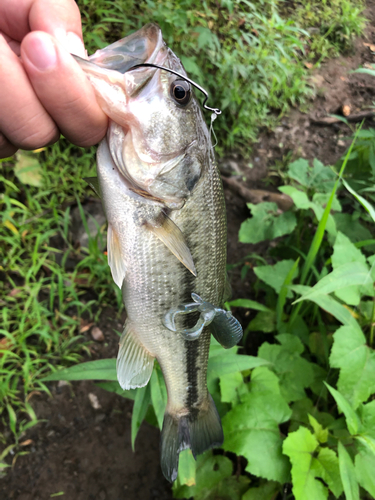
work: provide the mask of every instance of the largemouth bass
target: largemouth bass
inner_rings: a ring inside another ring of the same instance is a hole
[[[123,389],[144,387],[151,377],[155,358],[159,362],[166,384],[168,399],[161,437],[161,467],[166,478],[172,482],[177,478],[179,452],[190,447],[194,456],[223,442],[221,422],[213,401],[207,389],[206,377],[211,332],[226,348],[235,345],[242,336],[241,326],[230,314],[221,309],[225,297],[226,283],[226,215],[222,184],[215,161],[209,133],[181,62],[163,41],[160,29],[155,25],[149,24],[137,32],[97,52],[87,60],[77,59],[93,85],[98,101],[110,119],[109,129],[97,152],[98,188],[108,222],[108,260],[115,283],[121,288],[127,315],[124,332],[121,338],[117,364],[118,380]],[[160,65],[166,69],[138,66],[146,63]],[[167,68],[181,73],[181,77],[169,72]]]

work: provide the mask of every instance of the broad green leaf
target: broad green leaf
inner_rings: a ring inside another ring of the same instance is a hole
[[[289,433],[283,444],[283,453],[289,456],[292,465],[291,476],[292,474],[293,492],[296,500],[326,500],[328,497],[328,489],[316,478],[321,476],[314,466],[314,455],[319,445],[317,440],[306,427],[300,427],[296,432]]]
[[[334,251],[332,255],[332,265],[334,270],[338,269],[343,265],[352,262],[360,262],[368,271],[368,266],[366,262],[366,258],[358,248],[351,242],[349,238],[339,231],[334,244]],[[364,287],[362,287],[353,283],[348,286],[334,291],[337,297],[346,303],[352,305],[357,305],[360,303],[361,295],[366,292],[369,295],[373,295],[372,286],[372,280],[370,279],[368,284]]]
[[[222,347],[222,352],[214,357],[210,357],[208,363],[208,375],[210,379],[215,378],[219,378],[224,375],[239,372],[246,370],[252,369],[258,366],[269,365],[268,361],[255,356],[241,355],[236,354],[236,352],[232,350],[224,350]]]
[[[17,159],[16,163],[14,167],[14,172],[17,177],[21,183],[37,187],[42,187],[42,169],[38,159],[36,155],[28,153],[22,151],[17,154]]]
[[[327,312],[333,316],[345,325],[350,326],[357,329],[361,331],[358,323],[348,308],[345,307],[336,300],[330,295],[316,295],[309,299],[318,305]],[[306,294],[307,290],[308,292],[309,287],[298,285],[294,285],[290,287],[294,292]]]
[[[265,306],[264,305],[252,300],[248,299],[237,299],[235,300],[227,302],[230,307],[241,307],[260,311],[267,312],[272,312],[272,310]]]
[[[246,386],[241,372],[236,372],[231,374],[227,374],[221,377],[220,378],[220,383],[221,401],[229,403],[235,403],[239,401],[240,394],[244,392],[239,390],[242,389]],[[254,371],[258,369],[257,367]]]
[[[178,476],[177,480],[179,485],[185,485],[189,487],[196,485],[196,462],[190,449],[182,450],[179,455]]]
[[[134,400],[136,395],[137,389],[125,390],[123,390],[117,381],[113,381],[111,382],[102,382],[96,383],[97,386],[101,388],[110,392],[113,392],[125,398],[131,399]]]
[[[304,295],[294,302],[297,303],[303,300],[313,300],[322,295],[326,295],[346,287],[353,285],[364,285],[369,284],[372,280],[367,265],[360,262],[349,262],[340,266],[323,278],[313,287],[306,293]]]
[[[167,400],[166,390],[164,381],[163,376],[160,369],[154,368],[150,381],[150,386],[151,400],[155,413],[158,423],[160,430],[162,428]]]
[[[136,395],[133,408],[131,424],[131,438],[133,452],[135,447],[135,440],[139,429],[147,413],[148,407],[151,402],[150,385],[148,384],[147,386],[137,389]]]
[[[354,466],[352,460],[350,456],[341,442],[339,440],[338,447],[339,464],[341,477],[346,500],[360,500],[359,493],[359,488],[357,480]]]
[[[279,379],[276,374],[272,372],[269,368],[265,367],[259,367],[254,369],[251,375],[250,386],[252,393],[259,392],[263,393],[268,392],[273,393],[281,395],[279,383]]]
[[[287,459],[282,454],[282,441],[278,425],[290,419],[291,411],[283,398],[273,392],[251,392],[242,398],[242,404],[236,406],[223,417],[223,427],[225,439],[223,447],[226,451],[230,451],[245,457],[248,462],[245,470],[252,474],[282,483],[288,480],[289,468]]]
[[[367,450],[361,450],[355,457],[355,467],[356,477],[359,484],[374,498],[375,498],[375,455]]]
[[[338,458],[335,452],[328,448],[320,448],[318,455],[313,461],[313,468],[317,476],[323,479],[330,489],[334,494],[337,498],[342,494],[343,488],[340,473]]]
[[[315,436],[320,443],[326,443],[328,438],[328,429],[323,429],[323,427],[312,415],[308,414],[309,423],[313,429],[314,433]]]
[[[226,457],[218,455],[214,456],[211,452],[206,452],[205,454],[198,456],[196,467],[196,484],[190,487],[186,485],[181,485],[178,480],[173,487],[173,497],[180,499],[194,497],[194,500],[215,500],[221,498],[229,498],[235,500],[241,500],[242,494],[248,489],[249,479],[241,476],[238,482],[236,477],[232,476],[233,465],[230,459]]]
[[[260,266],[254,267],[254,271],[257,277],[273,288],[277,293],[279,293],[290,271],[294,268],[293,274],[290,280],[290,282],[298,276],[298,271],[293,260],[283,260],[278,262],[274,265]],[[287,297],[292,297],[291,291],[287,293]]]
[[[248,219],[242,223],[239,234],[239,240],[243,243],[257,243],[261,241],[273,239],[284,235],[289,234],[293,231],[297,224],[295,216],[291,211],[284,212],[280,215],[276,203],[268,202],[264,202],[256,205],[252,204],[247,204],[252,214],[252,218]]]
[[[251,488],[243,495],[242,500],[274,500],[278,491],[280,490],[280,486],[277,482],[269,481],[264,484],[256,488]]]
[[[337,230],[341,232],[347,236],[353,243],[362,242],[360,241],[371,240],[372,236],[371,232],[365,227],[363,225],[359,220],[355,218],[355,213],[351,214],[343,213],[337,213],[333,215],[336,224]],[[374,246],[371,247],[374,248]]]
[[[287,401],[295,401],[306,397],[304,389],[310,386],[314,379],[314,375],[311,363],[299,355],[304,351],[304,346],[298,337],[288,334],[283,334],[276,337],[282,345],[275,344],[263,343],[258,352],[258,356],[269,361],[272,365],[270,368],[279,376],[281,393]]]
[[[251,331],[262,331],[265,333],[270,333],[276,330],[276,311],[269,311],[265,312],[261,311],[256,315],[254,319],[251,320],[246,330]]]
[[[340,410],[344,413],[349,431],[351,435],[357,435],[361,427],[361,422],[359,417],[355,411],[350,404],[341,393],[326,383],[328,389],[335,400]]]
[[[357,408],[360,403],[366,401],[375,391],[375,352],[366,345],[366,339],[361,330],[350,326],[343,326],[338,329],[333,336],[334,340],[330,358],[330,363],[332,367],[340,369],[340,374],[338,382],[338,389],[346,399],[350,401],[354,408]]]
[[[42,381],[54,381],[65,380],[69,381],[76,380],[102,380],[117,381],[116,366],[116,359],[105,359],[87,362],[57,371],[43,378]]]
[[[347,190],[356,198],[370,215],[373,221],[374,223],[375,221],[375,210],[371,204],[364,198],[360,195],[343,179],[342,181]]]

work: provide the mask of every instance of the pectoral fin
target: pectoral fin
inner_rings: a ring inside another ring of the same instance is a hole
[[[190,272],[195,276],[197,276],[193,260],[185,238],[182,232],[176,224],[175,224],[163,211],[157,221],[146,223],[147,228],[155,234]]]
[[[143,387],[148,383],[152,373],[154,361],[154,357],[149,354],[141,343],[137,338],[131,324],[127,320],[124,331],[120,340],[120,345],[117,360],[117,375],[120,386],[125,390]]]
[[[111,224],[108,224],[107,241],[108,263],[110,267],[113,279],[117,286],[121,289],[126,272],[125,262],[121,254],[121,249],[119,240],[117,235]]]

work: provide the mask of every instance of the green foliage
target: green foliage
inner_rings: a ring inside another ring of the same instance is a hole
[[[107,0],[79,0],[78,4],[82,13],[85,41],[90,53],[125,36],[148,22],[158,22],[167,43],[181,59],[188,73],[207,89],[215,106],[223,110],[223,117],[214,123],[221,150],[235,147],[247,152],[251,140],[255,139],[259,125],[268,126],[275,124],[275,114],[270,110],[277,110],[280,115],[291,106],[303,102],[313,94],[306,77],[308,73],[303,61],[304,57],[325,57],[331,53],[347,48],[353,36],[360,33],[364,26],[360,8],[354,0],[336,0],[332,3],[318,0],[300,4],[292,9],[292,15],[280,0],[254,1],[230,0],[199,2],[195,0],[162,1],[148,0],[120,0],[112,3]],[[324,22],[318,34],[313,30]]]

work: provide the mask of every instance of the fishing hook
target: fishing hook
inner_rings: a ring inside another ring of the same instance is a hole
[[[203,102],[203,106],[206,110],[214,112],[216,115],[220,115],[223,112],[217,108],[213,108],[209,107],[206,103],[209,97],[209,95],[206,90],[196,83],[189,78],[178,72],[169,68],[150,63],[144,63],[133,66],[129,71],[137,68],[144,67],[151,67],[167,71],[176,75],[183,79],[192,85],[204,94],[205,97]]]

